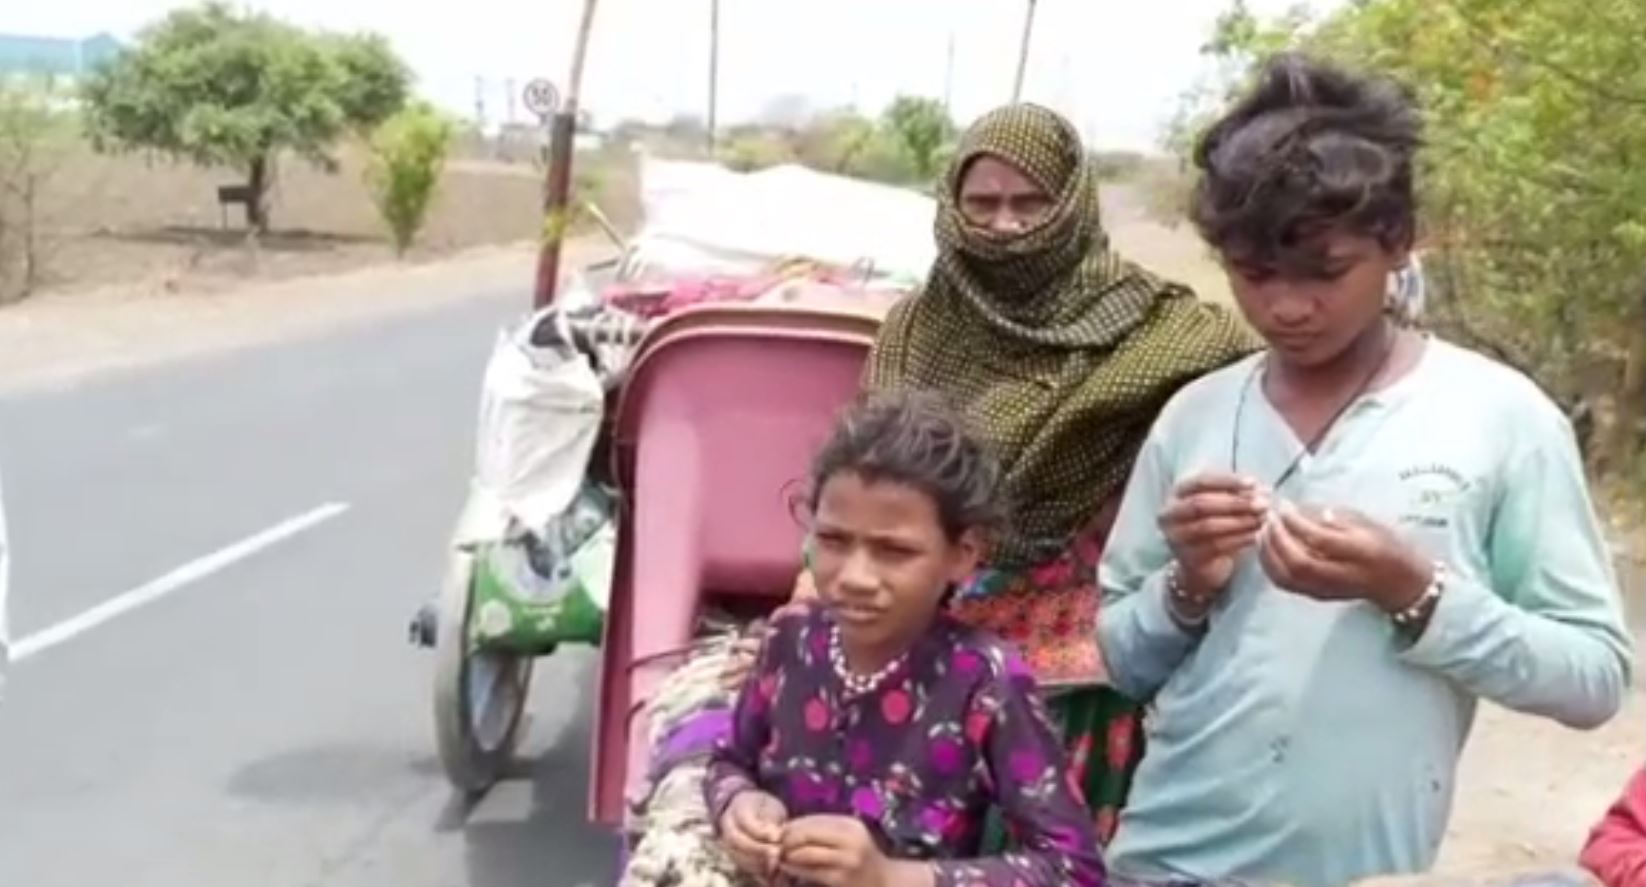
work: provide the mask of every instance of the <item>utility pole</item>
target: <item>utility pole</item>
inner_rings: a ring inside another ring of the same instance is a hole
[[[1031,45],[1037,4],[1039,0],[1027,0],[1027,5],[1017,70],[1012,97],[1013,103],[1021,101],[1024,87],[1027,67]]]
[[[708,108],[706,125],[707,131],[707,147],[711,159],[715,154],[718,122],[719,49],[720,27],[720,0],[710,0],[710,32]]]

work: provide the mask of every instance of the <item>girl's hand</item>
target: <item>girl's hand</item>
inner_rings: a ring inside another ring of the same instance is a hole
[[[1387,527],[1359,513],[1344,509],[1326,509],[1310,516],[1288,504],[1282,504],[1264,532],[1259,557],[1265,572],[1279,588],[1321,601],[1365,600],[1390,613],[1399,613],[1419,601],[1434,578],[1434,564]]]
[[[764,882],[776,876],[780,860],[785,824],[788,820],[788,812],[782,802],[770,794],[752,790],[738,793],[728,805],[719,823],[722,843],[736,866],[743,872]]]
[[[931,887],[933,879],[930,867],[914,863],[893,861],[885,857],[862,821],[854,817],[820,815],[800,818],[789,823],[783,831],[781,869],[784,874],[800,881],[830,887]]]
[[[1227,474],[1209,473],[1193,477],[1179,484],[1159,516],[1158,523],[1176,559],[1184,589],[1193,597],[1209,602],[1222,592],[1232,578],[1239,554],[1255,543],[1269,509],[1269,498],[1249,479]]]

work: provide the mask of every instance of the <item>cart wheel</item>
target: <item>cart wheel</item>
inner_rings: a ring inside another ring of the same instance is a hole
[[[533,659],[527,656],[477,650],[472,644],[469,627],[474,559],[468,552],[454,551],[439,599],[435,645],[434,712],[439,755],[451,784],[459,790],[473,795],[486,791],[502,777],[515,749],[530,682]]]

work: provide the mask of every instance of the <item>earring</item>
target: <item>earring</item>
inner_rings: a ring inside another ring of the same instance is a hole
[[[1401,323],[1408,326],[1416,325],[1421,318],[1426,298],[1426,286],[1420,263],[1415,253],[1407,263],[1388,275],[1385,300],[1386,310]]]

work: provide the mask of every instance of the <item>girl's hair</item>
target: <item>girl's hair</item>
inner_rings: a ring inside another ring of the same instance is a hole
[[[1306,271],[1322,257],[1308,253],[1308,240],[1319,234],[1334,230],[1376,237],[1387,249],[1409,248],[1415,236],[1414,156],[1421,143],[1421,118],[1410,96],[1392,80],[1354,73],[1298,54],[1281,54],[1266,62],[1253,89],[1202,136],[1193,157],[1201,175],[1192,198],[1191,215],[1204,240],[1228,257],[1266,267]]]
[[[925,392],[902,391],[869,395],[844,413],[812,463],[809,505],[814,514],[823,485],[839,474],[851,473],[870,483],[887,482],[907,485],[932,498],[943,530],[952,541],[971,528],[992,536],[1006,518],[1000,495],[1001,469],[989,449],[966,431],[964,422],[939,395]]]

